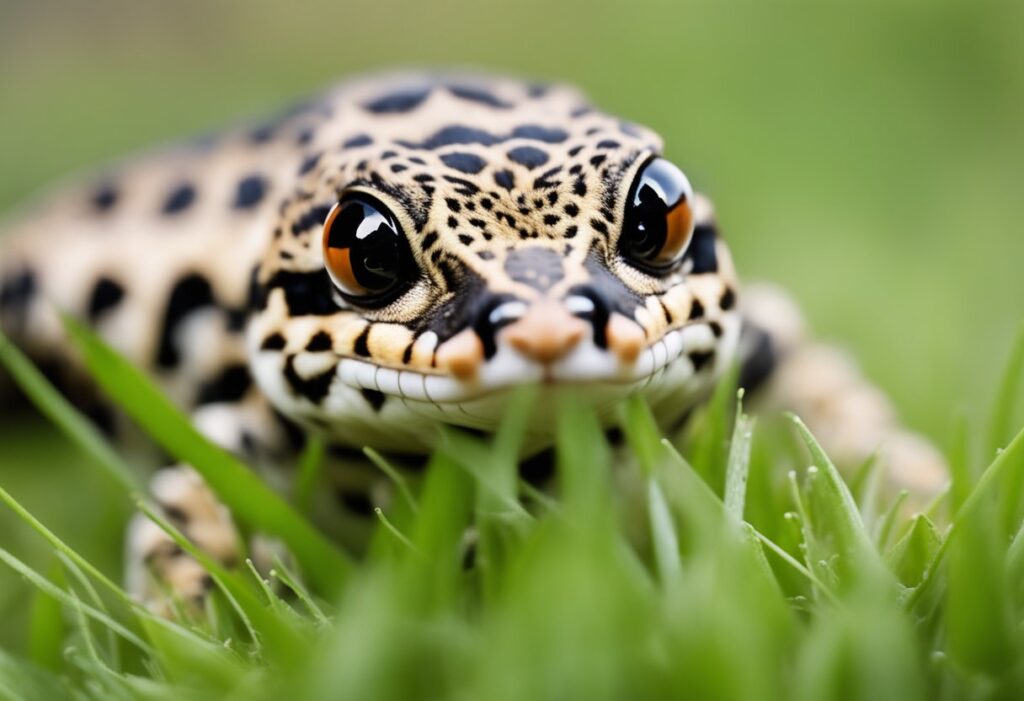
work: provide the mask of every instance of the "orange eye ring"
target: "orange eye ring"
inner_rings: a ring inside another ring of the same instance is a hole
[[[666,274],[681,260],[691,241],[694,229],[694,216],[691,204],[693,196],[689,181],[679,168],[663,158],[654,158],[647,163],[639,173],[628,198],[623,227],[619,235],[618,248],[620,255],[636,268],[653,275]]]
[[[325,267],[331,279],[343,297],[363,305],[383,304],[394,298],[415,275],[416,267],[406,239],[396,219],[383,204],[371,196],[359,193],[344,198],[331,209],[324,224],[322,246]]]

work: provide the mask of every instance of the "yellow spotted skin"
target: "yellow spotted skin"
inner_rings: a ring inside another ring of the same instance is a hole
[[[485,75],[389,74],[350,80],[268,120],[131,158],[58,188],[10,218],[0,245],[0,325],[88,407],[97,408],[62,335],[58,309],[84,317],[118,350],[151,373],[208,436],[259,466],[289,465],[307,431],[325,436],[341,469],[328,472],[341,511],[365,514],[387,497],[357,451],[368,445],[412,463],[434,445],[439,423],[490,431],[500,419],[508,394],[521,384],[537,384],[543,395],[528,427],[527,454],[551,445],[551,401],[568,388],[587,399],[607,421],[617,400],[640,393],[667,427],[680,422],[738,356],[746,386],[763,385],[788,408],[804,406],[806,420],[829,435],[848,463],[859,460],[893,437],[919,464],[901,480],[933,491],[942,463],[899,427],[889,407],[854,370],[832,361],[801,366],[807,345],[799,317],[786,297],[771,293],[745,295],[742,326],[737,275],[707,198],[686,190],[689,245],[679,263],[653,274],[622,256],[620,240],[634,182],[664,147],[655,132],[597,110],[574,88]],[[414,262],[415,274],[384,304],[368,305],[341,293],[324,266],[324,224],[338,202],[358,194],[374,198],[394,217]],[[155,498],[188,534],[226,563],[236,536],[231,519],[188,467],[163,471],[154,484]],[[131,532],[132,590],[152,599],[147,570],[187,597],[203,597],[205,575],[156,530],[140,521]],[[881,419],[850,436],[866,407]],[[821,394],[831,379],[842,378],[843,391]],[[344,538],[361,528],[346,520],[341,529]],[[115,430],[117,418],[95,411]]]
[[[54,309],[66,309],[90,320],[116,348],[153,373],[183,407],[190,409],[260,394],[285,418],[341,444],[407,452],[428,451],[438,421],[486,429],[495,425],[506,391],[523,382],[585,385],[602,407],[638,390],[649,396],[667,421],[680,417],[729,362],[739,335],[736,278],[728,251],[716,232],[708,201],[695,195],[696,231],[689,259],[670,275],[652,277],[619,257],[616,244],[630,187],[642,165],[662,150],[655,133],[594,109],[575,89],[486,76],[388,75],[347,82],[272,120],[110,166],[101,176],[71,185],[13,224],[1,268],[4,326],[39,356],[61,358],[62,340]],[[324,220],[342,196],[356,192],[371,194],[394,212],[415,258],[419,276],[407,291],[382,308],[366,308],[344,301],[325,272],[322,245]],[[528,307],[545,298],[562,302],[580,291],[599,301],[597,312],[623,335],[642,338],[642,349],[626,363],[607,347],[602,320],[559,367],[536,368],[505,351],[502,334],[480,330],[481,304],[516,299]],[[485,354],[471,376],[455,377],[444,345],[468,328],[478,331]],[[536,445],[544,444],[544,419],[539,417]]]

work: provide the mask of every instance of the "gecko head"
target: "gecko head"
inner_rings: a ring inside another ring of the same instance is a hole
[[[738,335],[733,271],[726,248],[715,233],[709,203],[695,194],[681,168],[660,155],[660,141],[652,132],[590,109],[574,91],[549,87],[542,93],[514,80],[471,85],[434,80],[347,96],[337,117],[341,147],[318,152],[282,209],[274,241],[256,274],[257,310],[248,332],[256,378],[281,411],[346,443],[417,448],[430,443],[431,426],[438,421],[490,430],[499,422],[509,390],[533,382],[552,394],[572,386],[603,410],[638,390],[678,411],[725,366]],[[533,427],[542,434],[551,424],[541,410]]]

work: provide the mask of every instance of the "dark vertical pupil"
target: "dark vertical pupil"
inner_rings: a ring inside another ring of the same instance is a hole
[[[335,219],[329,234],[328,245],[334,248],[349,248],[352,272],[357,282],[368,290],[383,291],[394,285],[399,279],[406,267],[407,246],[393,219],[380,209],[370,202],[355,200],[344,206]]]
[[[365,238],[355,240],[352,246],[351,257],[354,275],[359,283],[368,289],[375,290],[388,288],[397,279],[400,262],[397,241],[393,230],[383,224]]]
[[[667,235],[667,216],[668,204],[663,200],[658,191],[645,181],[642,181],[637,189],[631,210],[629,235],[623,239],[624,252],[642,260],[650,260],[658,256],[665,243]]]

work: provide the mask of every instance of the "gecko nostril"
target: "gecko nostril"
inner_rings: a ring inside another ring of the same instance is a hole
[[[526,304],[510,295],[485,294],[472,318],[472,325],[473,329],[479,337],[483,345],[485,358],[491,358],[496,352],[496,336],[501,329],[517,320],[526,312]]]
[[[607,329],[610,313],[610,306],[605,295],[592,285],[579,285],[572,288],[565,300],[566,306],[573,315],[591,323],[593,330],[593,338],[594,344],[601,348],[607,348]]]

